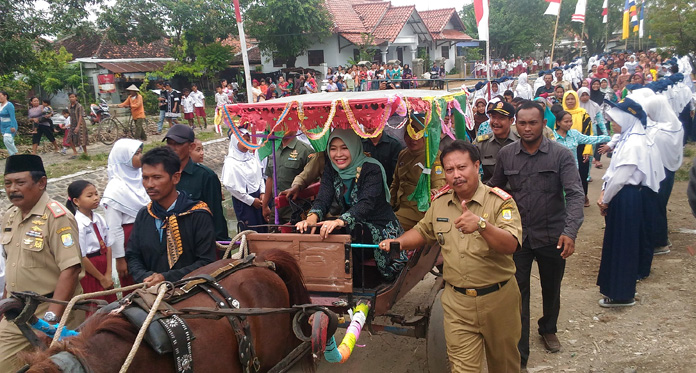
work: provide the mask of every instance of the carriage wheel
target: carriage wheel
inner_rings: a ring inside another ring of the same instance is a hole
[[[448,361],[445,338],[444,331],[444,310],[441,303],[441,297],[444,289],[439,291],[431,307],[427,330],[426,343],[427,358],[428,368],[430,373],[443,373],[450,372],[449,361]]]

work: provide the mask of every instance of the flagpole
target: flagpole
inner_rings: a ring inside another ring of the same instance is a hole
[[[584,39],[584,33],[585,25],[585,21],[583,21],[582,30],[580,35],[581,39],[580,51],[579,52],[579,57],[582,57],[583,48],[585,44]]]
[[[250,69],[246,41],[240,7],[239,0],[232,0],[235,8],[235,15],[238,28],[244,70],[247,99],[248,103],[253,103],[253,96],[251,92],[252,88]]]
[[[559,2],[559,8],[555,25],[554,32],[552,47],[551,54],[551,66],[553,66],[555,47],[556,38],[557,34],[557,29],[559,21],[560,15],[560,8],[562,1],[562,0],[560,4]]]
[[[607,21],[605,29],[605,35],[606,33],[605,40],[605,49],[604,47],[605,54],[608,50],[608,34],[609,36],[608,29],[608,24],[609,26],[608,19],[608,13],[607,16]]]
[[[490,81],[491,68],[490,61],[490,34],[487,41],[486,39],[486,71],[487,81],[491,82]]]

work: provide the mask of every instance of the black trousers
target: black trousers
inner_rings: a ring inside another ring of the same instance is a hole
[[[587,196],[588,190],[588,179],[590,168],[590,162],[583,162],[583,153],[585,145],[581,145],[577,147],[578,167],[579,172],[585,196]]]
[[[526,366],[529,356],[530,316],[530,276],[533,262],[536,258],[542,290],[543,310],[543,316],[538,321],[538,334],[552,334],[557,332],[557,324],[560,308],[560,297],[561,283],[564,275],[565,261],[560,255],[562,250],[557,249],[555,244],[534,249],[529,245],[528,239],[523,244],[521,250],[512,255],[517,269],[515,275],[520,291],[522,300],[521,315],[522,332],[518,347],[521,357],[521,363]]]

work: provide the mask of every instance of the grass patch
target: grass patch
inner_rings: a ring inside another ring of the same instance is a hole
[[[696,150],[694,150],[694,148],[687,145],[687,146],[684,147],[683,154],[685,159],[692,159],[696,154]]]
[[[216,133],[213,131],[203,131],[205,132],[200,132],[196,133],[196,138],[200,140],[203,142],[211,140],[220,138],[220,135]],[[225,128],[222,129],[225,130]]]

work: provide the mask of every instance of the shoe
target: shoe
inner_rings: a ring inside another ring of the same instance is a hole
[[[543,340],[545,348],[550,352],[553,353],[559,352],[561,348],[561,344],[556,335],[557,334],[553,334],[549,333],[550,334],[541,334],[541,336]]]
[[[629,300],[615,300],[608,298],[604,298],[599,300],[599,303],[600,307],[606,308],[629,307],[635,305],[635,298],[633,298]]]
[[[654,249],[654,251],[653,255],[662,255],[670,253],[671,251],[669,247],[670,246],[661,246],[663,247],[658,247]]]

